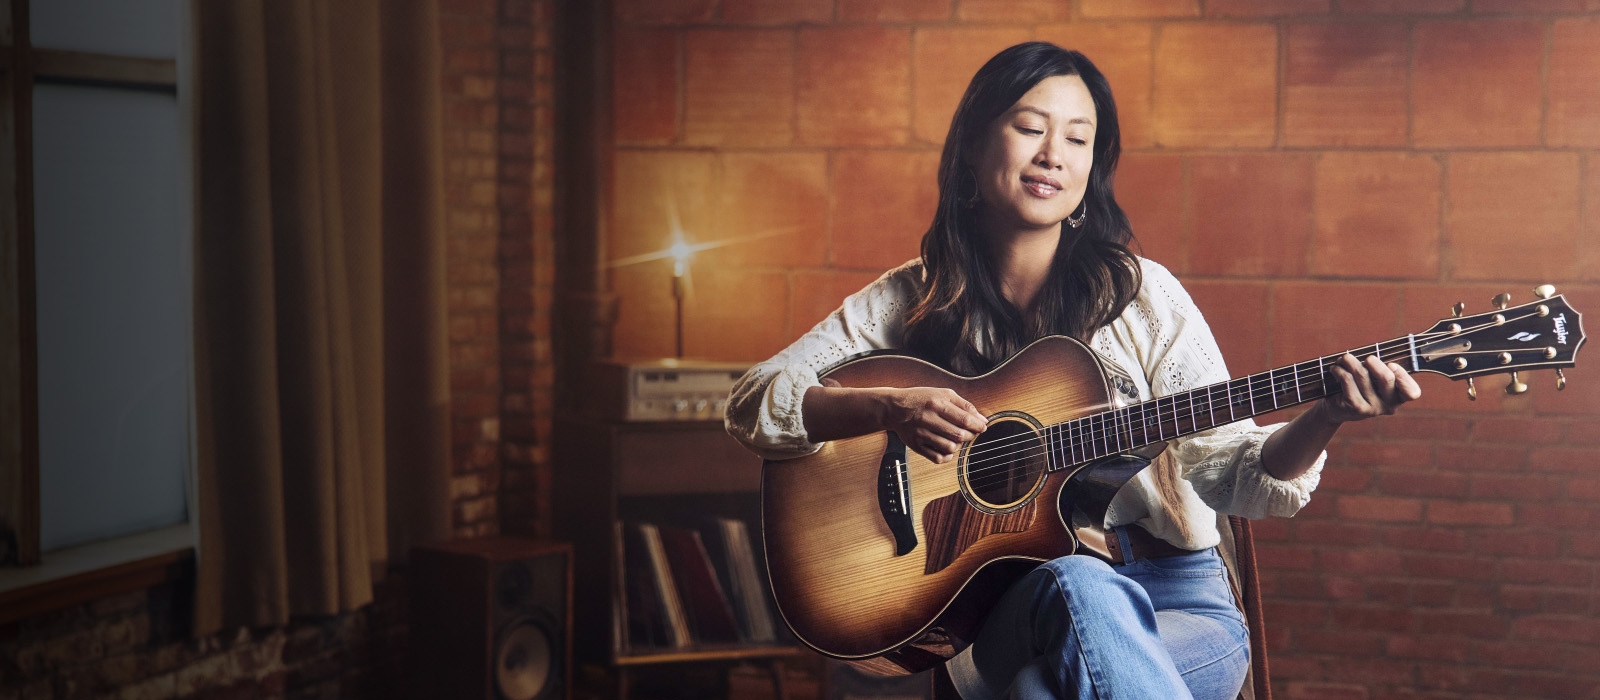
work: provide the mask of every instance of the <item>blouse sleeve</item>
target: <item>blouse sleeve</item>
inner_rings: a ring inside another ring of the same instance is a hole
[[[903,316],[912,294],[911,285],[920,273],[920,265],[913,263],[891,271],[845,300],[842,305],[783,351],[748,370],[732,389],[725,414],[725,426],[729,434],[766,460],[790,459],[815,452],[822,445],[810,441],[804,426],[801,406],[808,388],[820,385],[818,374],[842,360],[867,351],[899,347]]]
[[[1306,504],[1319,481],[1327,452],[1321,453],[1307,472],[1291,480],[1279,480],[1264,471],[1260,453],[1267,437],[1284,425],[1259,426],[1247,419],[1175,440],[1169,449],[1201,500],[1218,512],[1256,519],[1268,516],[1290,517]],[[1170,395],[1231,379],[1212,333],[1189,295],[1167,269],[1147,261],[1144,267],[1145,283],[1134,305],[1153,336],[1149,351],[1141,358],[1154,396]]]

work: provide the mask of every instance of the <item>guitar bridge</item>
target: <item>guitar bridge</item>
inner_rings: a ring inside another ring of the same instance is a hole
[[[912,521],[910,484],[906,468],[906,445],[892,430],[888,435],[888,444],[881,459],[878,482],[878,493],[881,512],[895,540],[896,557],[911,552],[918,544]]]

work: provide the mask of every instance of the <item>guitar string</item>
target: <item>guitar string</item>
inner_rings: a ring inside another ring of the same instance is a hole
[[[1282,382],[1288,379],[1298,380],[1323,374],[1320,370],[1327,365],[1321,363],[1316,367],[1301,367],[1317,360],[1309,360],[1292,366],[1297,372],[1291,377],[1271,376],[1276,370],[1265,373],[1263,386],[1258,389],[1250,379],[1258,375],[1249,375],[1245,378],[1229,380],[1175,394],[1150,399],[1134,405],[1090,415],[1062,422],[1054,425],[1064,425],[1101,416],[1120,411],[1131,415],[1138,407],[1152,404],[1165,399],[1173,399],[1185,393],[1193,393],[1205,390],[1208,396],[1215,394],[1221,389],[1235,400],[1234,405],[1247,402],[1238,399],[1245,399],[1252,402],[1259,397],[1269,397],[1278,393],[1271,390],[1276,387],[1275,382]],[[1008,442],[1022,442],[1037,436],[1037,433],[1029,433],[984,443],[982,449],[969,452],[969,457],[1006,448]],[[1232,387],[1225,386],[1241,380],[1249,384],[1250,394],[1236,394]],[[1320,358],[1324,363],[1330,358],[1340,357],[1343,353]],[[1383,350],[1394,350],[1394,346]],[[1156,408],[1159,416],[1160,407]]]
[[[1263,393],[1257,392],[1252,384],[1249,396],[1252,401],[1259,396],[1272,396],[1276,392],[1271,392],[1273,380],[1282,380],[1282,377],[1273,377],[1272,374],[1282,369],[1295,369],[1296,373],[1292,378],[1296,380],[1315,374],[1319,374],[1318,370],[1331,358],[1341,357],[1342,353],[1320,357],[1318,368],[1302,368],[1301,365],[1306,365],[1314,361],[1310,360],[1293,365],[1288,368],[1280,368],[1263,373],[1257,373],[1269,375],[1263,379],[1268,382],[1262,387],[1270,391]],[[1459,331],[1445,331],[1429,334],[1425,333],[1413,337],[1422,338],[1429,336],[1445,336],[1456,337],[1460,335],[1475,332],[1483,328],[1504,324],[1487,323],[1482,325],[1463,329]],[[1386,352],[1409,346],[1410,338],[1379,342],[1375,345],[1379,347],[1381,352]],[[999,447],[1003,448],[1006,441],[1019,440],[1025,440],[1033,435],[1025,434],[1012,438],[1008,438],[984,444],[985,448]],[[1215,388],[1239,381],[1247,381],[1259,375],[1248,375],[1242,379],[1231,379],[1226,382],[1221,382],[1211,385],[1208,395],[1214,392]],[[1137,406],[1153,403],[1162,399],[1171,398],[1179,395],[1179,393],[1148,400],[1135,405],[1114,410],[1127,411]],[[1450,338],[1442,338],[1434,340],[1425,340],[1418,348],[1419,352],[1426,350],[1428,346],[1436,344]],[[1098,414],[1081,417],[1072,421],[1066,421],[1059,425],[1110,413],[1109,411]],[[1533,316],[1536,312],[1527,315],[1507,320],[1506,323],[1519,320]],[[1192,393],[1209,387],[1199,387],[1184,393]],[[970,454],[979,454],[985,450],[981,450]],[[1499,352],[1497,351],[1471,351],[1475,352]],[[1360,357],[1371,357],[1371,353]]]
[[[1108,412],[1063,422],[1067,432],[1066,444],[1074,448],[1081,446],[1083,454],[1092,455],[1081,461],[1075,461],[1065,466],[1073,466],[1129,449],[1124,447],[1124,438],[1130,443],[1137,443],[1133,438],[1135,429],[1140,429],[1147,437],[1150,429],[1148,413],[1142,410],[1136,412],[1140,415],[1136,418],[1132,406],[1121,410],[1125,415],[1120,419]],[[1048,455],[1053,450],[1060,454],[1060,447],[1053,447],[1046,442],[1056,442],[1049,436],[1036,433],[1027,433],[986,444],[985,449],[968,455],[968,483],[973,488],[980,488],[1013,478],[1012,471],[1007,463],[1020,459],[1036,458],[1041,453]],[[1195,426],[1196,415],[1194,393],[1204,389],[1208,413],[1215,413],[1215,405],[1211,400],[1216,397],[1218,388],[1228,389],[1227,393],[1235,399],[1244,397],[1233,396],[1228,385],[1237,379],[1185,392],[1189,394],[1190,414],[1190,425]],[[1274,397],[1280,392],[1274,391],[1285,378],[1272,376],[1270,371],[1261,392],[1255,391],[1253,385],[1246,401],[1235,401],[1225,405],[1230,408],[1242,404],[1248,405],[1253,413],[1256,401],[1263,396]],[[1005,442],[1014,447],[1031,438],[1035,445],[1011,454],[999,455],[973,460],[970,455],[1005,449]],[[1452,337],[1530,317],[1535,314],[1531,313],[1499,323],[1488,323],[1460,331],[1441,332],[1433,335],[1448,335]],[[1382,352],[1395,350],[1397,346],[1408,341],[1397,340],[1374,345],[1379,348],[1378,357],[1383,358]],[[1177,408],[1177,400],[1172,403],[1175,414],[1173,424],[1176,432],[1181,432],[1182,421],[1176,414]],[[1296,371],[1295,380],[1316,373],[1315,368],[1305,368]],[[974,479],[970,477],[995,470],[1004,470],[985,479]],[[1421,349],[1425,349],[1445,339],[1430,341],[1425,341]],[[1158,430],[1165,422],[1160,420],[1161,407],[1157,404]],[[1503,351],[1466,351],[1475,354],[1492,354]],[[1234,422],[1230,420],[1219,423],[1213,423],[1211,427]],[[1108,450],[1103,454],[1099,454],[1101,446]],[[1323,361],[1340,355],[1324,356]],[[1152,400],[1138,405],[1147,405],[1156,401]],[[1098,427],[1095,423],[1094,418],[1100,418]],[[1309,360],[1293,366],[1309,364]],[[1069,450],[1067,454],[1072,454],[1078,450]],[[1515,352],[1526,352],[1529,350],[1516,350]],[[1160,438],[1147,444],[1155,444]],[[1171,395],[1175,400],[1180,395]],[[997,460],[1002,464],[994,464]],[[969,468],[975,464],[980,466]]]
[[[1081,446],[1084,454],[1099,453],[1101,447],[1108,448],[1107,452],[1090,457],[1085,462],[1122,451],[1111,447],[1123,447],[1125,437],[1127,443],[1134,443],[1134,430],[1140,430],[1146,437],[1150,431],[1149,414],[1144,410],[1132,410],[1138,407],[1156,403],[1160,400],[1155,399],[1118,410],[1124,414],[1121,418],[1106,412],[1056,424],[1066,426],[1067,442],[1071,447]],[[1012,478],[1008,463],[1021,459],[1030,459],[1057,450],[1046,442],[1054,442],[1049,435],[1031,432],[983,444],[983,449],[968,453],[968,483],[973,488],[979,488]],[[1238,379],[1188,391],[1190,426],[1196,426],[1195,393],[1204,390],[1207,413],[1215,413],[1213,399],[1221,388],[1233,401],[1224,405],[1229,408],[1243,404],[1254,414],[1254,405],[1261,397],[1274,398],[1281,392],[1277,390],[1287,378],[1273,376],[1274,370],[1267,373],[1260,391],[1250,382],[1250,393],[1242,397],[1233,393],[1230,385]],[[1533,316],[1535,312],[1499,323],[1492,322],[1459,331],[1440,332],[1423,336],[1449,336],[1435,340],[1424,341],[1419,351],[1454,337]],[[1320,371],[1328,359],[1342,357],[1341,353],[1322,357],[1317,367],[1304,367],[1309,361],[1290,366],[1294,369],[1293,379],[1298,384],[1303,377],[1315,376],[1318,384],[1326,373]],[[1376,354],[1382,361],[1383,353],[1410,346],[1409,338],[1375,344],[1379,352],[1361,356],[1370,357]],[[1173,398],[1175,432],[1181,432],[1182,419],[1176,415],[1178,393],[1165,398]],[[971,477],[997,470],[1004,470],[988,479],[975,479]],[[1162,406],[1156,405],[1157,430],[1166,424],[1160,418]],[[1503,351],[1467,351],[1453,354],[1493,354]],[[1032,439],[1034,444],[1022,450],[1011,450]],[[1010,450],[1010,454],[992,455],[997,450]],[[973,459],[974,455],[985,453],[992,456]],[[1211,427],[1237,421],[1231,420],[1219,423],[1214,422]],[[1099,418],[1099,426],[1094,425],[1094,418]],[[1247,384],[1255,374],[1246,377]],[[1078,450],[1067,450],[1069,455]],[[1163,441],[1159,439],[1146,444]]]

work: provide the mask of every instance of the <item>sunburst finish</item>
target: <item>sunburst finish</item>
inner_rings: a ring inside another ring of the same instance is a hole
[[[888,444],[887,432],[826,443],[818,453],[799,459],[767,463],[763,469],[763,525],[769,572],[781,613],[802,641],[836,658],[862,658],[879,655],[909,643],[937,623],[941,613],[985,563],[1007,559],[1046,560],[1072,553],[1074,540],[1056,509],[1055,495],[1070,473],[1051,472],[1026,506],[998,516],[978,510],[960,491],[957,463],[936,464],[907,451],[911,506],[919,545],[906,555],[895,556],[895,542],[875,500],[879,460]],[[838,367],[826,375],[848,387],[950,387],[988,416],[1007,411],[1021,412],[1046,425],[1105,410],[1111,397],[1094,353],[1075,341],[1059,337],[1043,339],[986,376],[962,378],[923,362],[899,356],[867,357]],[[962,538],[959,533],[927,530],[929,505],[943,499],[944,509],[961,508],[960,516],[935,518],[934,525],[1026,516],[1025,527],[998,527],[975,538]],[[960,551],[929,574],[930,543],[968,539]]]

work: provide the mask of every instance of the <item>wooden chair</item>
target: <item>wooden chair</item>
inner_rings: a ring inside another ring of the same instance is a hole
[[[1264,624],[1262,616],[1257,566],[1249,520],[1240,517],[1219,515],[1218,526],[1222,539],[1219,549],[1227,565],[1236,600],[1245,615],[1249,631],[1251,654],[1251,668],[1239,693],[1239,700],[1271,700],[1271,693]],[[935,700],[960,700],[960,696],[951,682],[944,666],[940,664],[932,673],[930,699]]]

